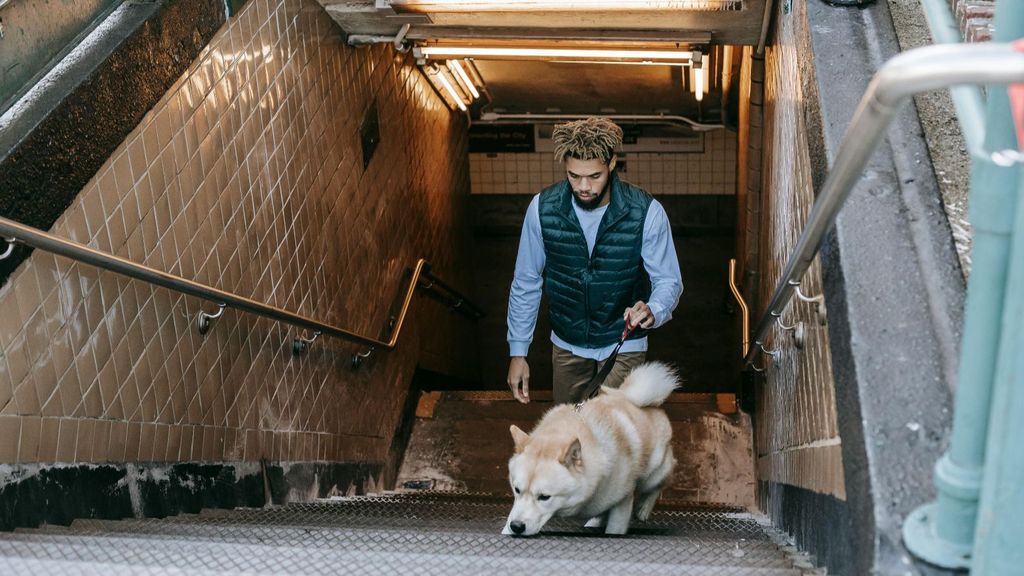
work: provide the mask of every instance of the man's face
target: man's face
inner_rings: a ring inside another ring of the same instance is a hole
[[[617,159],[613,157],[607,165],[601,159],[582,160],[570,157],[565,159],[567,178],[573,191],[574,199],[578,206],[585,210],[592,210],[608,204],[610,200],[608,189],[610,174],[614,167]]]

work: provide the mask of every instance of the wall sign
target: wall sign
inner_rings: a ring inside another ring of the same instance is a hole
[[[530,125],[496,124],[475,124],[470,127],[469,134],[469,152],[476,153],[522,152],[527,153],[535,152],[535,140],[534,127]]]

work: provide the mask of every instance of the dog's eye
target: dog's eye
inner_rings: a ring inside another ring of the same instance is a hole
[[[520,489],[518,487],[514,487],[514,491],[516,494],[520,494]]]
[[[538,495],[538,500],[541,501],[545,501],[550,499],[550,495],[545,494],[542,494]]]

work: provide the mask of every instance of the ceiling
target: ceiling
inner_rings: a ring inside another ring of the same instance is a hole
[[[612,114],[675,114],[701,121],[718,121],[721,117],[722,45],[757,45],[761,37],[765,0],[622,0],[614,1],[528,0],[520,2],[446,0],[318,0],[354,43],[381,42],[394,37],[408,24],[404,40],[418,45],[446,42],[468,44],[498,41],[503,45],[529,44],[568,47],[613,45],[638,49],[697,48],[710,53],[710,91],[700,103],[686,87],[687,67],[662,65],[635,65],[600,63],[568,63],[532,60],[473,60],[490,96],[487,110],[513,113]]]
[[[717,94],[714,90],[699,105],[682,84],[686,68],[675,66],[559,63],[536,61],[508,61],[480,60],[475,63],[492,99],[491,108],[498,112],[513,113],[612,114],[671,114],[716,119],[720,107],[716,99]]]

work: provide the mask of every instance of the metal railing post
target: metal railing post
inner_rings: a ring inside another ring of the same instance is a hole
[[[936,500],[915,510],[904,523],[904,542],[913,554],[933,564],[949,568],[971,567],[979,498],[986,457],[986,446],[1001,340],[1000,326],[1003,320],[1007,288],[1010,249],[1015,214],[1018,167],[997,166],[986,153],[1017,148],[1006,88],[990,87],[985,115],[986,125],[983,150],[974,150],[970,198],[970,219],[975,229],[971,272],[968,285],[964,327],[950,449],[937,463],[935,469]],[[1004,2],[997,5],[996,41],[1008,41],[1020,36],[1024,19],[1012,12],[1019,11],[1019,4]]]
[[[972,571],[977,574],[1017,574],[1024,565],[1024,524],[1021,520],[1024,513],[1024,457],[1019,444],[1024,435],[1024,312],[1024,257],[1024,203],[1018,200],[1009,263],[1009,273],[1002,325],[1002,333],[994,386],[981,494],[977,517],[972,564]],[[1024,176],[1018,167],[1018,197],[1024,193]]]
[[[980,86],[955,86],[950,88],[950,95],[967,150],[976,150],[980,148],[984,134],[984,100]],[[935,44],[961,43],[961,34],[959,28],[952,15],[949,0],[922,0],[921,5]]]
[[[974,537],[972,567],[975,574],[1007,574],[1019,572],[1024,564],[1024,525],[1021,521],[1024,511],[1024,460],[1019,443],[1024,436],[1024,296],[1024,201],[1020,200],[1024,192],[1024,164],[1018,164],[1001,172],[1009,186],[1015,176],[1015,187],[1006,191],[1011,195],[1016,192],[1017,202],[1010,243],[1009,266],[1002,322],[1001,339],[993,389],[981,494]],[[1024,14],[1019,3],[1003,2],[997,5],[995,38],[1024,38]],[[990,106],[1004,110],[999,145],[1006,145],[1006,149],[1024,149],[1024,142],[1018,142],[1009,123],[1010,107],[1007,91],[1001,88],[990,91]]]

